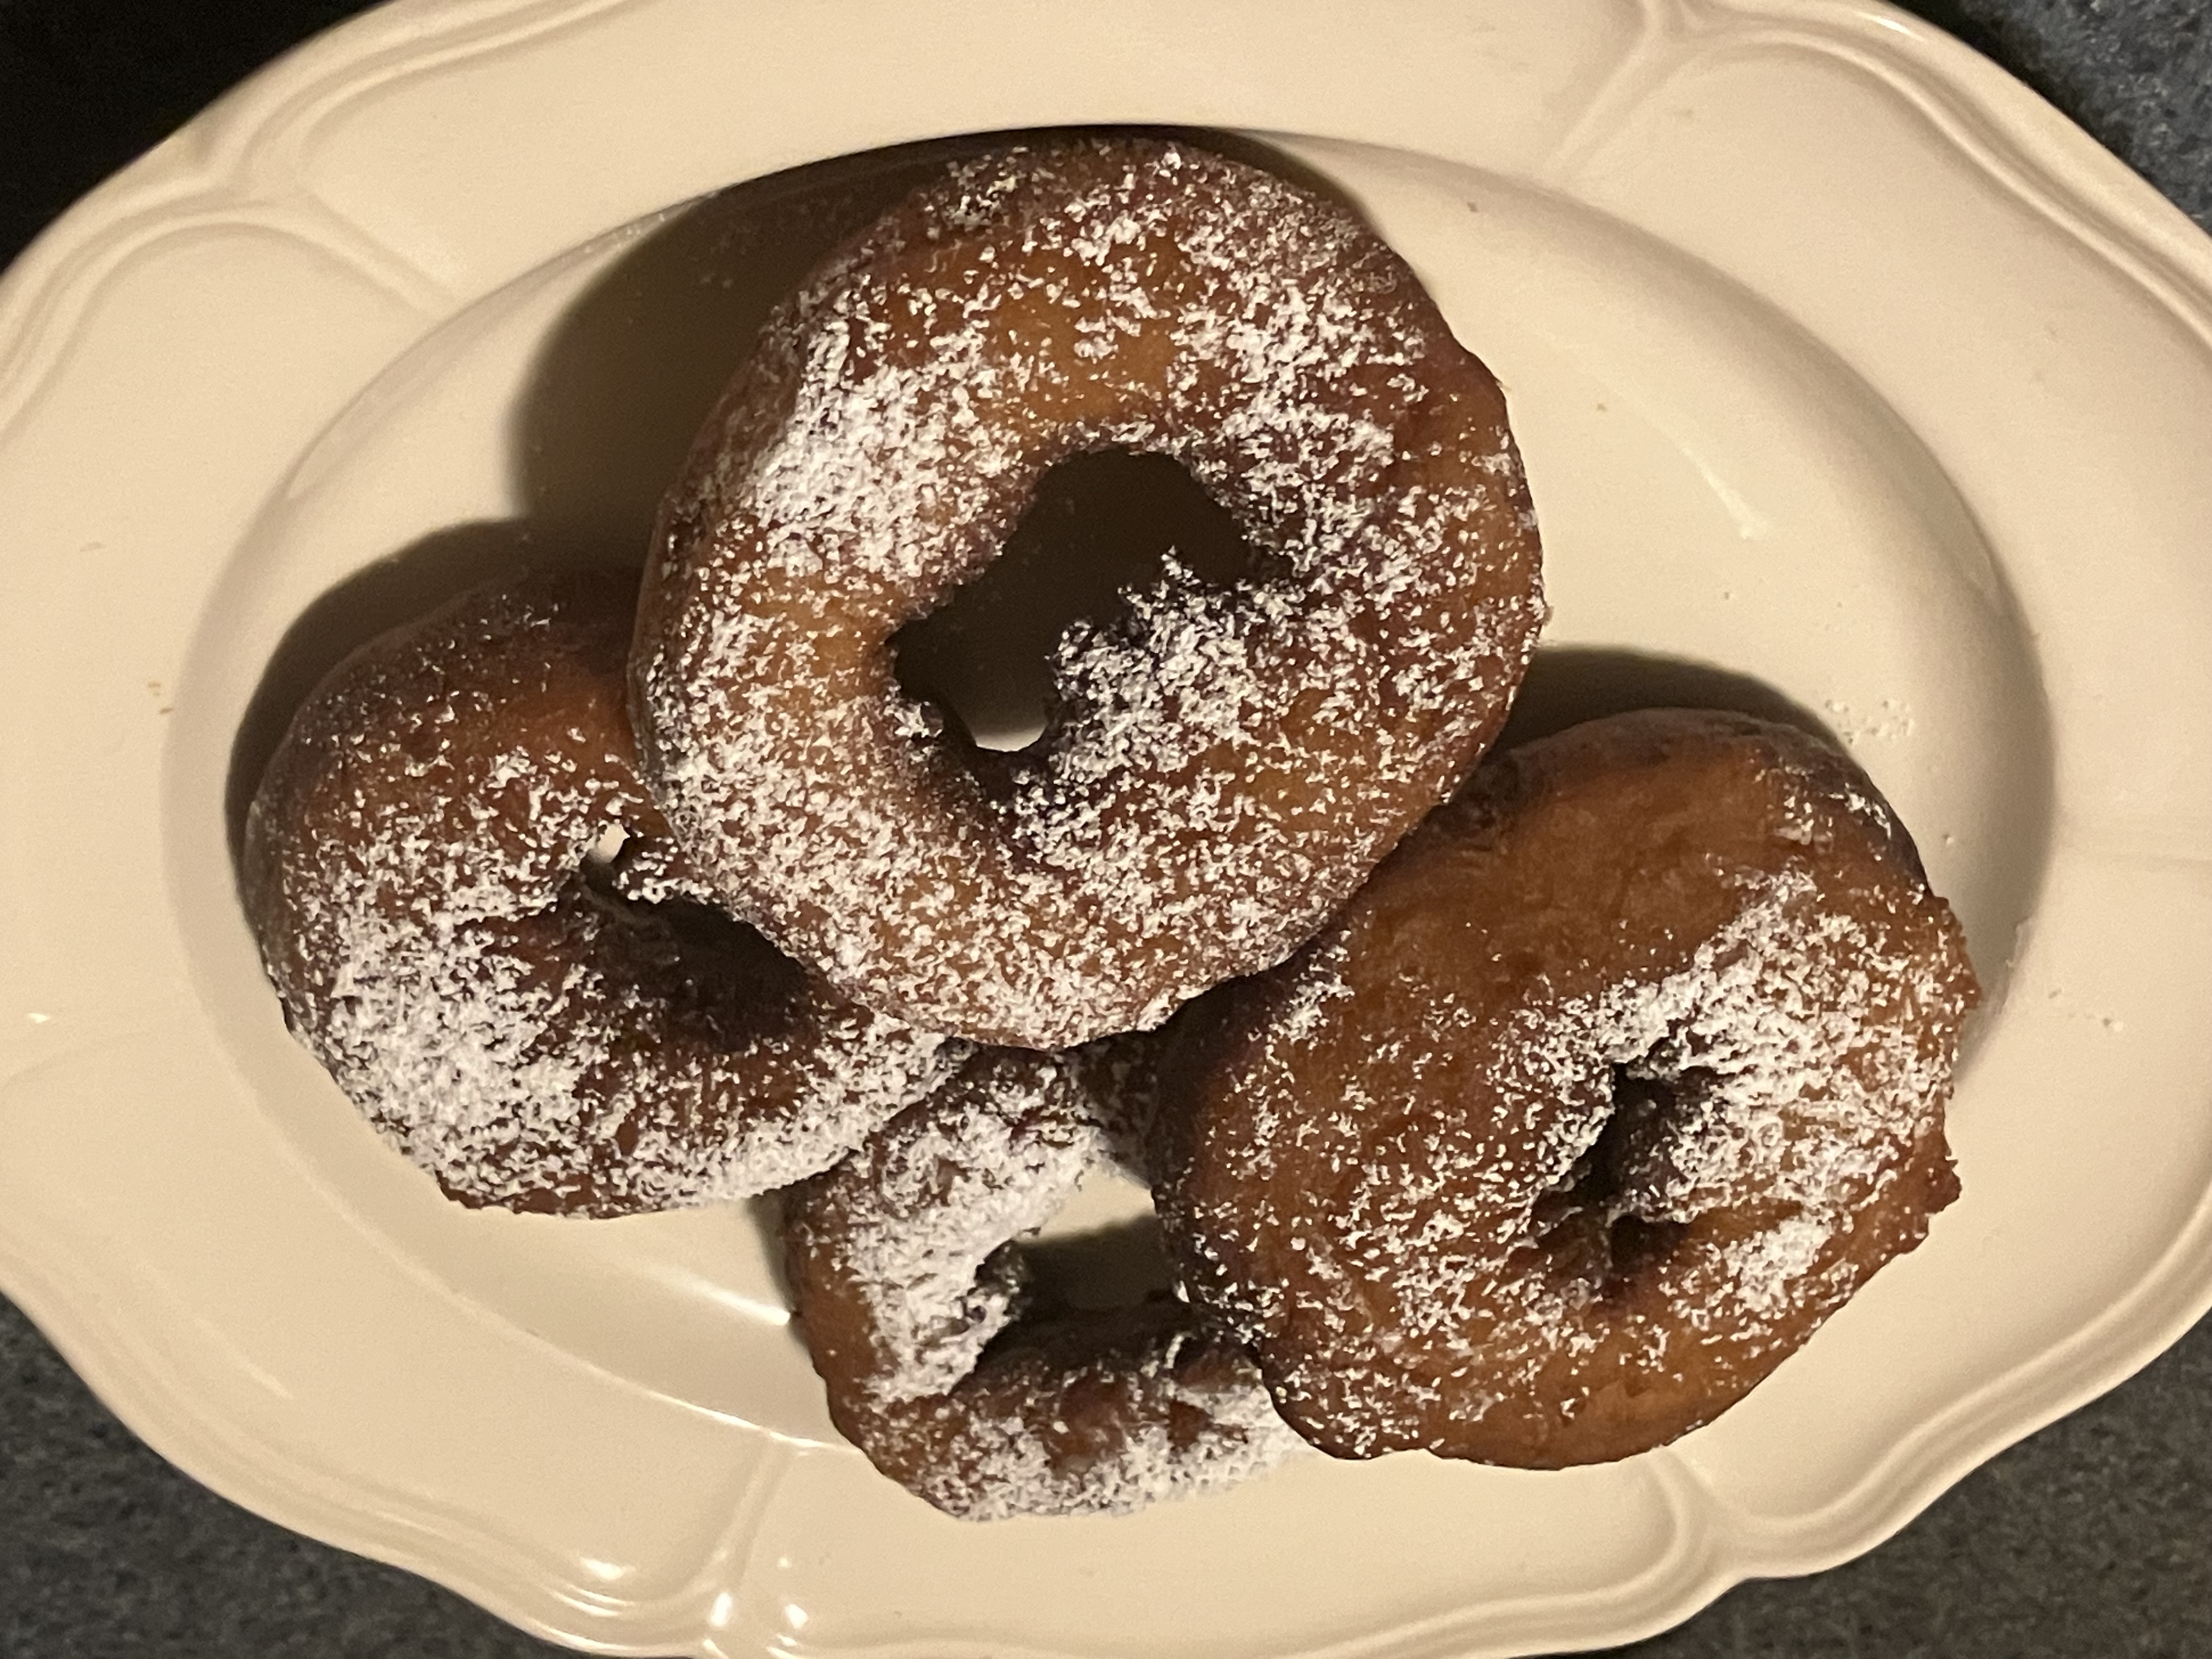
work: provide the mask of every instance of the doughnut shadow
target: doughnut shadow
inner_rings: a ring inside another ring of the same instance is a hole
[[[301,613],[273,651],[234,739],[224,792],[228,843],[235,866],[247,805],[293,714],[325,674],[363,643],[483,582],[582,565],[641,569],[659,502],[713,406],[771,311],[825,253],[954,157],[1022,138],[1068,136],[1048,131],[970,135],[840,157],[744,182],[680,207],[641,233],[574,301],[543,339],[526,385],[508,415],[515,517],[444,526],[341,580]],[[1103,609],[1114,597],[1075,568],[1072,592],[1052,600],[1061,618],[1042,646],[1025,635],[1012,691],[994,691],[955,660],[963,641],[939,641],[926,677],[961,681],[950,700],[1031,706],[1044,650],[1068,619]],[[1291,161],[1232,135],[1190,134],[1196,141],[1320,187]],[[1194,503],[1170,481],[1164,511],[1177,524],[1206,518],[1211,502]],[[1035,575],[1010,571],[1024,615],[1036,615]],[[1158,553],[1133,554],[1139,579],[1157,572]]]
[[[1021,1241],[1018,1248],[1027,1262],[1039,1302],[1048,1307],[1085,1310],[1109,1310],[1138,1306],[1154,1295],[1174,1293],[1175,1278],[1158,1218],[1148,1210],[1144,1213],[1079,1232],[1045,1235]]]
[[[236,861],[246,806],[294,713],[327,672],[366,641],[483,582],[582,565],[641,570],[659,501],[720,392],[772,308],[830,247],[940,162],[943,146],[822,164],[744,184],[684,207],[640,234],[558,319],[539,347],[526,384],[508,416],[515,517],[441,527],[344,578],[302,612],[273,652],[234,744],[225,797],[230,848]]]
[[[1832,729],[1815,714],[1763,680],[1704,663],[1618,647],[1539,646],[1493,750],[1503,750],[1590,720],[1639,709],[1672,708],[1733,711],[1796,728],[1842,752],[1847,748]]]

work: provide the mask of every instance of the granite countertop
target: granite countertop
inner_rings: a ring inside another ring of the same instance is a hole
[[[1676,1631],[1617,1652],[1645,1659],[1763,1656],[2030,1659],[2031,1656],[2212,1655],[2212,1320],[2125,1385],[1977,1471],[1893,1540],[1859,1560],[1814,1578],[1745,1584]],[[558,1653],[422,1579],[294,1536],[226,1503],[169,1468],[103,1410],[21,1314],[0,1301],[0,1659],[386,1655],[452,1659]],[[363,8],[347,0],[0,0],[0,260],[6,260],[76,195],[173,130],[228,85],[300,39]],[[2117,151],[2202,224],[2212,228],[2212,0],[1924,0],[1912,8],[1998,59]]]

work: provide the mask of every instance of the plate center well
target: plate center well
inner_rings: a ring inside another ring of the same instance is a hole
[[[811,1370],[787,1328],[769,1223],[746,1207],[588,1224],[460,1211],[376,1140],[283,1029],[236,907],[229,841],[243,798],[293,708],[347,647],[494,573],[552,562],[638,562],[659,490],[765,310],[818,252],[915,176],[912,156],[842,163],[753,185],[604,239],[521,279],[451,319],[374,383],[310,450],[225,572],[193,648],[204,689],[177,753],[228,757],[171,794],[194,814],[169,826],[193,922],[203,996],[270,1115],[317,1177],[399,1250],[479,1307],[636,1386],[802,1439],[829,1434]],[[1638,702],[1757,701],[1827,727],[1850,746],[1916,833],[1936,885],[1962,912],[1984,978],[1997,981],[2041,869],[2050,769],[2041,692],[2006,592],[1968,514],[1921,445],[1843,365],[1753,295],[1605,216],[1523,186],[1385,152],[1286,141],[1281,148],[1355,199],[1429,283],[1459,333],[1505,381],[1544,529],[1555,617],[1530,687],[1529,716],[1548,724]]]

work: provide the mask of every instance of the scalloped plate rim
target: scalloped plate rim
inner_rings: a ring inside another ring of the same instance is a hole
[[[401,1],[318,35],[243,82],[187,126],[65,211],[0,278],[0,324],[21,331],[0,357],[0,443],[29,417],[77,319],[120,262],[181,232],[250,223],[336,252],[242,187],[258,147],[283,134],[305,104],[341,105],[390,61],[401,74],[621,10],[630,0],[465,0],[440,8]],[[1953,1403],[1820,1513],[1797,1517],[1770,1550],[1739,1535],[1734,1557],[1711,1535],[1675,1539],[1623,1592],[1648,1583],[1655,1595],[1577,1641],[1627,1640],[1678,1623],[1744,1577],[1819,1571],[1887,1538],[1973,1466],[2131,1376],[2212,1309],[2212,1194],[2208,1194],[2153,1268],[2097,1318]],[[356,1479],[276,1454],[248,1455],[251,1436],[164,1382],[116,1325],[85,1310],[93,1298],[73,1296],[66,1241],[39,1239],[0,1222],[0,1281],[96,1393],[169,1459],[223,1495],[302,1531],[437,1579],[538,1635],[614,1654],[671,1650],[593,1638],[583,1624],[554,1625],[541,1616],[548,1604],[586,1613],[571,1585],[530,1572],[525,1552],[485,1528],[441,1529],[431,1519],[349,1505],[364,1490]],[[1808,40],[1887,57],[1887,77],[1915,100],[1934,88],[1981,119],[1984,138],[2011,147],[2009,178],[1948,131],[1949,141],[2002,188],[2032,203],[2203,337],[2212,338],[2212,246],[2171,204],[2031,91],[1966,48],[1908,15],[1856,0],[1685,0],[1677,11],[1713,35],[1776,25]],[[1480,1610],[1469,1607],[1303,1654],[1320,1657],[1431,1650]],[[422,311],[434,298],[380,278],[367,260],[359,274]],[[791,1652],[890,1655],[909,1648],[827,1649],[784,1639]],[[673,1607],[683,1593],[626,1607],[635,1615]],[[1790,1549],[1790,1535],[1826,1533],[1823,1545]],[[711,1632],[698,1632],[692,1650],[723,1654]],[[1825,1524],[1857,1508],[1856,1527]]]

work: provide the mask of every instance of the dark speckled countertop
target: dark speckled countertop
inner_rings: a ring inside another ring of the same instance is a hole
[[[1974,1473],[1897,1537],[1859,1560],[1813,1578],[1747,1583],[1674,1632],[1619,1652],[1642,1659],[2014,1659],[2212,1655],[2212,1322],[2204,1322],[2131,1382]],[[423,1580],[292,1535],[220,1499],[164,1464],[97,1403],[26,1320],[0,1301],[0,1654],[6,1659],[270,1659],[280,1655],[465,1659],[557,1652]],[[362,7],[334,0],[0,0],[0,261],[9,258],[66,204],[269,58]],[[2201,223],[2212,228],[2212,0],[1926,0],[1913,9],[2004,64],[2115,150]]]

